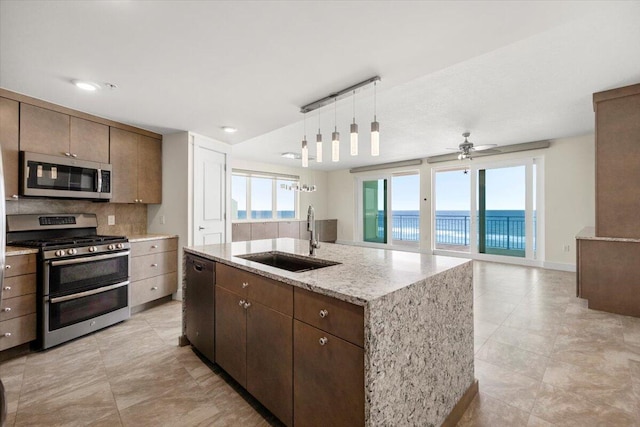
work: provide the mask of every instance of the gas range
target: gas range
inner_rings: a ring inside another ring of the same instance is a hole
[[[46,238],[31,240],[22,240],[7,242],[8,245],[28,247],[40,248],[43,259],[53,259],[57,258],[62,259],[75,256],[90,255],[94,255],[119,250],[130,249],[130,244],[125,236],[116,236],[88,235],[86,236]]]

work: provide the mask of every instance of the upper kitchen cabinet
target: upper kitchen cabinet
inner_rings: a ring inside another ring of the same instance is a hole
[[[110,131],[110,156],[113,174],[112,203],[139,203],[156,204],[162,202],[162,141],[151,137],[112,127]]]
[[[13,199],[18,197],[18,184],[19,144],[19,102],[9,99],[0,97],[0,145],[2,149],[2,154],[4,171],[5,197],[8,199]]]
[[[59,112],[24,103],[20,103],[20,150],[59,156],[64,156],[103,163],[109,163],[109,126]]]

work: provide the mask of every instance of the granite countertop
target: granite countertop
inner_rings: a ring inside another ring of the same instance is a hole
[[[267,277],[356,304],[364,306],[369,302],[448,270],[472,261],[466,259],[392,250],[324,243],[316,252],[316,258],[338,262],[342,264],[303,272],[295,273],[239,258],[236,255],[275,251],[308,256],[309,241],[287,238],[273,239],[190,247],[184,247],[185,251]]]
[[[167,239],[176,238],[179,236],[175,235],[155,234],[143,234],[139,235],[131,235],[127,236],[129,242],[138,242],[154,240],[163,239]]]
[[[595,227],[585,227],[576,235],[576,239],[583,240],[613,241],[619,242],[623,242],[640,243],[640,238],[629,238],[613,237],[595,236]]]
[[[27,255],[28,254],[36,254],[39,252],[39,248],[20,247],[14,246],[6,246],[6,250],[5,252],[7,256]]]

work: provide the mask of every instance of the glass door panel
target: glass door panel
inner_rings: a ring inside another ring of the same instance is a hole
[[[363,181],[363,241],[375,243],[387,243],[387,179],[378,179],[378,180]]]
[[[392,240],[393,244],[418,244],[420,236],[420,175],[416,173],[392,175],[391,182]]]
[[[470,179],[471,175],[468,169],[458,169],[460,170],[438,171],[435,175],[435,249],[465,252],[470,252],[470,231],[471,227],[470,216],[470,192],[471,184]]]

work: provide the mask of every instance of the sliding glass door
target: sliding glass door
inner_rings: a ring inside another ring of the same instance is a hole
[[[362,193],[363,197],[362,207],[363,213],[363,241],[374,243],[387,243],[387,179],[371,180],[363,181]]]

